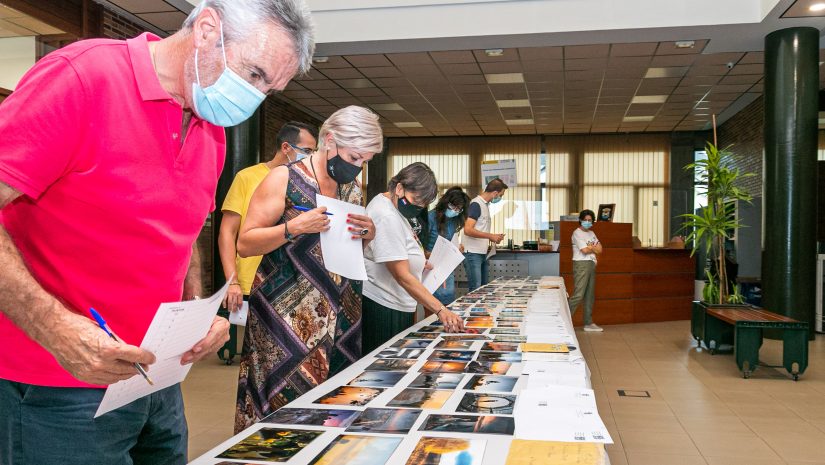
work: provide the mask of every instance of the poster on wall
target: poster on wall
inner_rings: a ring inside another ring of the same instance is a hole
[[[491,181],[496,178],[500,179],[510,188],[516,187],[517,183],[516,168],[516,164],[515,159],[510,159],[508,160],[493,160],[483,161],[481,167],[483,186],[485,186]]]

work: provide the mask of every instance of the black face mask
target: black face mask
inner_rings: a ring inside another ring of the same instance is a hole
[[[355,180],[362,169],[361,167],[354,165],[343,160],[337,153],[336,156],[328,160],[327,161],[327,171],[331,178],[335,180],[339,184],[349,184]]]
[[[409,219],[416,218],[425,207],[417,206],[413,204],[404,196],[398,199],[398,210],[405,218]]]

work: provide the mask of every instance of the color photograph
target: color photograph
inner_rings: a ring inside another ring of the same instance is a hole
[[[526,342],[527,337],[523,335],[518,335],[501,334],[493,336],[496,342],[512,342],[519,343]]]
[[[410,359],[377,359],[365,369],[368,371],[408,371],[416,362],[416,360]]]
[[[432,389],[412,389],[408,388],[401,392],[393,399],[386,404],[389,406],[411,408],[436,409],[440,409],[443,405],[452,395],[453,391],[438,390]]]
[[[490,414],[512,414],[516,400],[516,395],[498,394],[487,394],[473,393],[467,392],[461,400],[456,410],[458,412]]]
[[[282,408],[262,420],[263,423],[288,424],[295,424],[310,425],[332,427],[344,427],[348,426],[359,412],[355,410],[342,410],[322,409],[300,408]]]
[[[469,349],[472,345],[474,341],[461,341],[443,340],[436,343],[436,348],[441,349]]]
[[[468,363],[464,371],[468,373],[489,374],[495,374],[502,375],[507,373],[511,366],[511,364],[507,362],[483,362],[473,361]]]
[[[421,413],[421,409],[366,408],[348,428],[345,432],[374,433],[403,434],[408,433]]]
[[[386,358],[409,359],[415,359],[419,357],[424,353],[424,349],[419,349],[390,347],[385,349],[376,355],[374,356],[377,358]]]
[[[487,342],[482,345],[481,351],[504,352],[514,352],[518,351],[519,345],[515,343],[488,342]]]
[[[520,333],[520,329],[512,328],[493,328],[490,330],[490,334],[495,335],[519,335]]]
[[[434,350],[428,358],[429,360],[450,361],[468,361],[472,360],[473,356],[475,355],[475,351],[444,350]]]
[[[497,434],[512,435],[514,431],[514,419],[510,417],[484,416],[464,415],[447,415],[431,414],[426,419],[422,426],[418,429],[421,431],[434,431],[489,434]]]
[[[523,324],[519,321],[498,321],[497,323],[497,327],[502,328],[520,328]]]
[[[427,361],[420,369],[421,372],[434,372],[457,373],[463,373],[467,364],[466,362],[442,361]]]
[[[316,400],[315,404],[338,405],[364,406],[384,391],[383,389],[377,388],[358,387],[350,386],[340,386],[329,393]]]
[[[377,387],[382,388],[395,386],[398,381],[406,375],[406,372],[381,371],[366,371],[355,378],[348,383],[349,386],[366,387]]]
[[[438,333],[413,332],[410,332],[403,338],[408,339],[435,339],[438,337]]]
[[[343,434],[334,439],[324,450],[317,455],[309,465],[384,465],[389,459],[402,440],[402,437],[383,437]]]
[[[522,361],[522,353],[518,352],[500,352],[480,351],[476,360],[480,362],[503,362],[518,363]]]
[[[423,349],[427,348],[433,341],[429,340],[403,339],[400,339],[392,344],[390,347],[397,348]]]
[[[257,460],[271,462],[286,462],[324,432],[322,431],[300,430],[273,428],[262,428],[217,456],[217,458],[248,460]]]
[[[445,341],[471,341],[480,340],[485,341],[494,339],[490,336],[479,334],[459,334],[455,335],[445,335],[441,337]]]
[[[433,437],[422,437],[411,454],[405,465],[481,465],[486,444],[485,440],[471,439],[464,439]]]
[[[411,382],[408,387],[413,388],[452,390],[456,389],[463,379],[465,375],[462,373],[422,373]]]
[[[418,329],[419,332],[428,333],[440,333],[444,332],[444,330],[443,325],[431,325],[429,326],[425,326]]]
[[[474,375],[465,385],[463,389],[468,390],[472,390],[488,392],[511,392],[519,377],[509,376],[481,375]]]

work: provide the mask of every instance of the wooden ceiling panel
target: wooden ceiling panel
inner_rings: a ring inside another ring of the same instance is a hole
[[[597,45],[591,45],[569,46],[564,46],[564,56],[566,60],[575,59],[589,59],[607,57],[609,54],[610,48],[610,44],[601,44]]]
[[[359,69],[363,75],[369,78],[386,78],[401,77],[402,75],[401,71],[394,67],[365,67]]]
[[[518,50],[513,48],[508,49],[503,49],[503,52],[501,56],[488,56],[484,50],[473,50],[473,54],[479,63],[493,62],[514,61],[519,61],[519,57]]]
[[[459,51],[446,51],[430,52],[430,55],[435,62],[440,64],[445,63],[475,63],[476,61],[472,51],[466,50],[461,50]]]
[[[344,57],[351,64],[356,67],[378,67],[393,66],[393,63],[388,60],[385,56],[381,54],[375,55],[348,55]]]
[[[612,78],[621,79],[640,78],[644,77],[647,72],[648,68],[646,67],[622,67],[618,68],[611,68],[608,75]]]
[[[518,51],[522,61],[526,61],[537,60],[541,61],[552,60],[559,60],[563,59],[563,47],[530,47],[528,48],[519,48]]]
[[[648,57],[654,55],[658,46],[658,42],[650,42],[646,43],[635,43],[613,44],[610,49],[610,56],[619,57]]]
[[[332,68],[326,69],[320,72],[330,79],[336,80],[341,79],[355,79],[364,78],[364,75],[360,73],[357,69],[353,68]]]
[[[608,69],[629,67],[640,68],[649,67],[651,62],[651,56],[637,56],[631,57],[611,56],[607,63]]]
[[[328,56],[326,62],[322,63],[318,62],[313,62],[313,67],[318,69],[335,68],[342,68],[349,67],[352,65],[341,56]]]
[[[731,85],[746,84],[753,85],[759,81],[764,77],[760,74],[748,75],[729,75],[722,78],[719,84],[724,85]]]
[[[602,69],[606,68],[607,58],[583,58],[581,59],[566,59],[564,63],[566,72],[568,70],[587,70]]]
[[[364,96],[375,96],[386,95],[382,90],[374,87],[370,88],[356,88],[348,89],[351,94],[357,97]]]
[[[469,85],[482,84],[486,85],[486,80],[484,76],[480,74],[476,75],[447,75],[447,79],[452,83],[456,85]]]
[[[708,42],[708,40],[695,40],[694,46],[689,48],[681,48],[677,47],[675,42],[660,42],[655,55],[679,55],[700,54],[704,49]]]
[[[494,74],[517,73],[521,73],[523,70],[520,62],[516,61],[510,62],[498,62],[482,63],[480,64],[482,71],[486,74]]]
[[[546,60],[544,61],[523,61],[521,62],[523,70],[526,72],[543,72],[547,71],[549,72],[560,71],[564,70],[564,60]]]
[[[442,72],[446,74],[460,75],[464,75],[481,74],[482,72],[478,65],[475,63],[457,63],[455,64],[443,64],[439,65]]]
[[[698,56],[693,65],[700,66],[723,65],[730,63],[736,64],[744,55],[744,53],[738,52],[732,52],[728,53],[719,53],[703,55]]]
[[[744,64],[740,63],[734,66],[728,73],[732,75],[749,74],[757,74],[761,75],[764,74],[764,65],[761,63]]]
[[[649,67],[686,67],[691,66],[696,59],[697,55],[693,54],[686,54],[682,55],[658,55],[653,57],[650,63]]]
[[[430,56],[427,52],[415,52],[411,53],[404,53],[386,54],[386,57],[397,66],[426,65],[434,65],[434,63]]]
[[[764,63],[764,52],[747,52],[743,58],[739,60],[739,65],[746,64],[760,64]]]

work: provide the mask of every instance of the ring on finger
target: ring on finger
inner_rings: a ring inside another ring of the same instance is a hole
[[[370,230],[367,228],[362,228],[359,233],[361,236],[365,236],[365,235],[369,234]]]

